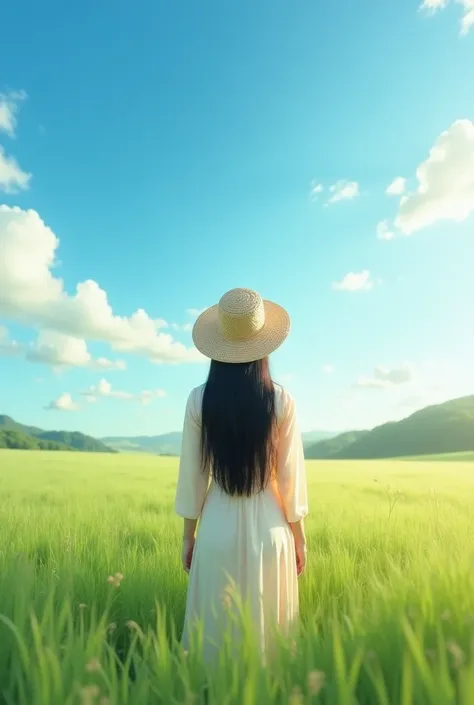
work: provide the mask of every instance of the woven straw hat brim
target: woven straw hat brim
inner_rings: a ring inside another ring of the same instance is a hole
[[[286,339],[290,330],[290,319],[286,310],[274,302],[264,300],[265,320],[263,328],[250,339],[235,341],[227,339],[220,330],[218,315],[218,305],[213,306],[203,312],[195,322],[192,335],[195,347],[205,356],[220,362],[239,363],[252,362],[266,357],[276,350]]]

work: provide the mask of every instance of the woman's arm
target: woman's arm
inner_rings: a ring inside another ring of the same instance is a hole
[[[279,442],[277,464],[277,480],[285,514],[294,538],[298,576],[304,571],[306,563],[306,541],[304,525],[304,519],[308,512],[308,503],[304,453],[302,439],[297,420],[295,405],[291,396],[287,394],[284,420],[279,429]]]
[[[195,520],[199,518],[207,493],[209,485],[209,471],[202,468],[200,438],[201,424],[200,413],[198,409],[199,399],[197,399],[197,389],[190,394],[187,404],[185,413],[178,478],[175,501],[175,512],[184,519]]]
[[[197,519],[189,519],[185,518],[184,523],[183,540],[195,539],[196,528],[197,526]]]
[[[183,531],[182,560],[184,569],[189,573],[194,548],[196,529],[209,485],[209,472],[202,469],[200,447],[200,415],[196,407],[196,390],[190,396],[187,403],[183,428],[183,435],[177,488],[176,492],[175,507],[176,513],[184,519]]]

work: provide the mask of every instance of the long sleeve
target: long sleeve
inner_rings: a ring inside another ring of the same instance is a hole
[[[277,483],[287,520],[291,523],[299,521],[307,515],[308,511],[307,486],[302,437],[298,425],[294,400],[285,392],[286,399],[284,417],[279,429],[279,442],[277,460]]]
[[[186,407],[184,422],[178,481],[175,502],[175,511],[181,517],[189,519],[199,519],[209,485],[209,472],[203,472],[201,466],[200,441],[200,416],[197,412],[196,405],[196,390],[190,394]]]

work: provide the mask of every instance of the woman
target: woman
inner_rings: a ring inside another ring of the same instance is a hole
[[[274,625],[286,633],[298,616],[298,577],[304,570],[306,562],[306,544],[303,520],[307,513],[307,493],[302,441],[297,425],[294,401],[284,389],[271,381],[268,356],[281,345],[289,333],[290,323],[288,313],[275,303],[264,301],[255,291],[235,288],[223,296],[219,303],[201,314],[193,328],[193,340],[199,351],[212,360],[207,383],[191,391],[186,408],[175,510],[184,520],[182,559],[184,569],[190,573],[183,638],[183,647],[188,648],[191,628],[196,619],[201,622],[204,636],[204,656],[210,655],[223,644],[229,596],[226,592],[231,584],[248,609],[260,639],[260,648],[264,653],[270,642]]]

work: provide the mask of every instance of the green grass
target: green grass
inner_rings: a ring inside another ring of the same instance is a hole
[[[140,456],[1,451],[0,464],[0,703],[7,705],[144,705],[190,703],[265,705],[269,703],[323,703],[327,705],[472,705],[474,698],[474,462],[387,461],[307,463],[312,515],[308,518],[309,569],[301,581],[302,632],[297,642],[281,643],[276,658],[266,670],[259,666],[249,640],[239,660],[224,649],[217,672],[206,671],[199,658],[199,646],[184,655],[176,641],[183,618],[187,579],[179,563],[180,525],[172,510],[178,460]],[[124,575],[119,588],[108,584],[107,577],[118,572]]]

